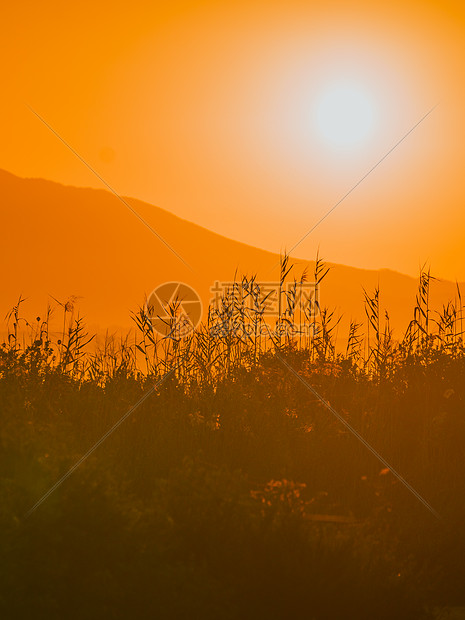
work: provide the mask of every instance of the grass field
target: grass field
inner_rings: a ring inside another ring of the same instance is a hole
[[[366,323],[352,323],[343,348],[335,346],[336,318],[326,309],[298,316],[298,323],[314,325],[314,338],[264,336],[260,294],[252,279],[243,278],[199,328],[184,338],[158,338],[143,307],[134,315],[137,339],[110,340],[91,349],[83,321],[74,317],[72,303],[62,305],[62,334],[51,337],[49,312],[33,321],[22,319],[21,301],[8,316],[8,335],[0,349],[1,455],[1,543],[2,551],[0,609],[4,618],[208,618],[409,619],[434,617],[433,609],[465,606],[465,534],[463,526],[465,511],[465,347],[462,337],[462,304],[460,296],[438,312],[429,307],[430,274],[423,272],[409,327],[401,339],[394,339],[387,318],[379,315],[379,291],[366,292]],[[41,504],[37,502],[144,395],[149,395]],[[280,290],[279,326],[296,321],[295,297]],[[320,287],[326,272],[323,262],[317,261],[313,279]],[[384,458],[383,462],[350,431],[355,430]],[[386,466],[386,462],[414,488],[420,499]],[[282,260],[282,277],[289,273],[286,259]]]

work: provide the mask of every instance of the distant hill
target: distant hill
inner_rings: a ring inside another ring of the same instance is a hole
[[[23,179],[0,170],[1,265],[0,314],[2,319],[21,294],[28,299],[23,311],[30,316],[43,312],[49,295],[64,301],[72,295],[79,296],[78,309],[93,329],[131,327],[130,314],[157,285],[167,281],[182,281],[195,287],[207,305],[214,281],[231,281],[235,274],[257,274],[258,279],[268,282],[276,280],[278,255],[226,238],[176,216],[158,207],[130,198],[124,198],[188,264],[189,268],[120,201],[109,191],[71,187],[40,179]],[[392,324],[398,331],[405,328],[411,318],[417,283],[415,279],[390,270],[364,270],[341,265],[333,265],[321,291],[321,303],[345,315],[339,333],[344,336],[349,317],[364,320],[362,285],[370,292],[379,281],[382,305],[388,307]],[[456,284],[451,282],[434,282],[432,289],[432,303],[437,307],[456,295]],[[314,261],[295,260],[295,274],[299,275],[306,266],[312,274]]]

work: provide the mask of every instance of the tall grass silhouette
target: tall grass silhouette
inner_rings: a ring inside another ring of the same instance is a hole
[[[47,308],[42,318],[24,319],[22,297],[6,317],[6,337],[0,348],[2,547],[6,561],[2,566],[0,604],[4,617],[221,618],[433,618],[436,606],[463,605],[464,555],[465,417],[465,358],[462,293],[438,310],[431,308],[429,292],[435,278],[422,269],[411,320],[404,334],[394,336],[387,313],[381,313],[382,290],[363,291],[366,316],[350,322],[347,334],[340,334],[340,317],[316,300],[312,308],[299,305],[299,291],[310,277],[306,272],[294,275],[288,256],[282,257],[277,316],[271,320],[266,311],[268,296],[255,277],[240,277],[207,312],[204,323],[184,337],[157,335],[145,305],[133,312],[134,332],[126,336],[98,338],[89,335],[72,299]],[[297,371],[444,516],[438,524],[423,506],[288,372],[279,356]],[[91,445],[172,367],[176,371],[26,522],[21,517]],[[312,276],[317,288],[323,287],[328,268],[318,256]],[[167,320],[176,323],[179,309],[174,301]]]

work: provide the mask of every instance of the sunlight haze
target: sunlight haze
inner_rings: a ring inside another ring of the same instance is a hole
[[[61,3],[4,6],[5,19],[8,24],[1,43],[9,62],[3,74],[5,96],[0,103],[3,122],[0,168],[24,177],[38,177],[78,186],[103,187],[101,183],[24,104],[31,106],[119,193],[141,199],[226,236],[276,253],[291,247],[395,145],[437,103],[437,108],[293,253],[300,258],[312,258],[318,245],[328,260],[364,268],[390,268],[415,276],[421,263],[429,261],[438,277],[465,279],[465,268],[460,260],[464,227],[462,163],[465,156],[464,90],[461,79],[465,57],[462,35],[464,16],[462,3],[448,2],[326,2],[269,2],[137,2],[128,15],[123,4],[83,2],[71,19]],[[340,88],[347,103],[340,102],[348,122],[341,127],[331,111]]]

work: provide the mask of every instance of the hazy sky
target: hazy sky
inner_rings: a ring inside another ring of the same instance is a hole
[[[21,176],[42,177],[72,185],[102,187],[101,182],[35,117],[26,104],[30,105],[120,193],[140,198],[225,235],[274,251],[290,248],[408,132],[435,104],[439,105],[297,249],[296,256],[313,258],[317,245],[327,260],[369,268],[390,267],[416,276],[420,262],[429,261],[435,274],[465,280],[465,261],[461,260],[465,241],[465,79],[465,13],[461,2],[297,2],[256,2],[84,2],[74,5],[61,2],[15,3],[2,7],[2,75],[0,167]]]

